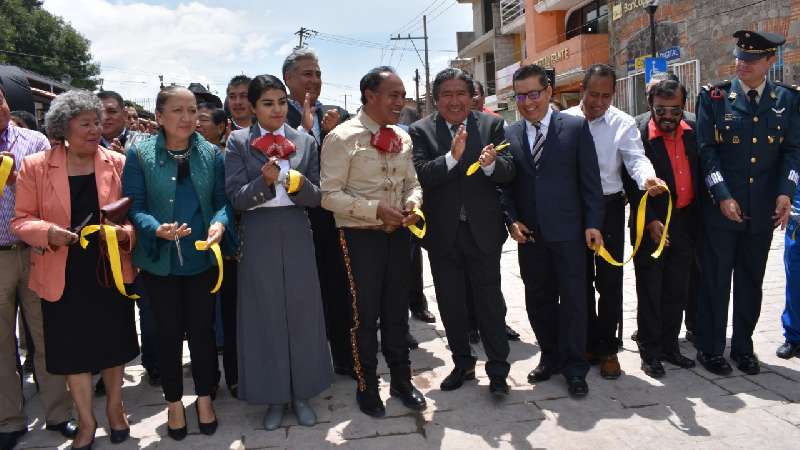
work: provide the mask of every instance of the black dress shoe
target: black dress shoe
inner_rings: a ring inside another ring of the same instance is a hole
[[[469,342],[472,344],[478,344],[481,340],[480,333],[476,330],[470,330],[468,336]]]
[[[588,393],[588,386],[584,378],[577,376],[567,377],[566,379],[568,390],[570,396],[576,398],[580,398],[585,397]]]
[[[795,356],[800,355],[800,343],[794,343],[787,341],[777,349],[776,354],[779,358],[785,359],[789,359]]]
[[[84,446],[80,447],[75,447],[74,444],[74,439],[73,442],[73,446],[70,447],[70,450],[91,450],[93,446],[93,444],[95,440],[95,435],[97,427],[96,424],[92,434],[92,438],[88,444]]]
[[[436,318],[428,309],[424,309],[420,311],[412,311],[411,313],[414,318],[420,321],[428,323],[436,323]]]
[[[96,397],[102,397],[106,395],[106,391],[104,383],[102,376],[101,378],[99,378],[95,386],[94,393]]]
[[[150,386],[160,386],[161,382],[160,373],[158,369],[154,368],[147,368],[146,370],[148,381]]]
[[[419,348],[419,343],[410,332],[407,332],[405,338],[406,344],[409,349],[415,349]]]
[[[698,352],[697,355],[697,361],[707,370],[712,373],[723,376],[728,375],[732,372],[732,368],[722,355],[714,355]]]
[[[695,341],[695,335],[693,331],[691,331],[687,330],[685,334],[685,339],[690,342],[694,343]]]
[[[540,361],[536,368],[535,368],[529,373],[527,378],[528,382],[532,384],[536,382],[549,380],[552,375],[559,373],[559,370],[557,366],[548,362]]]
[[[9,432],[0,432],[0,450],[13,450],[17,443],[20,437],[27,433],[27,428],[21,430]]]
[[[662,353],[660,360],[665,361],[669,363],[685,369],[695,367],[695,362],[691,359],[683,355],[679,352],[675,352],[673,353]]]
[[[751,353],[742,355],[731,354],[731,359],[737,363],[737,368],[741,371],[749,375],[757,375],[760,371],[760,365],[759,361],[755,355]]]
[[[186,423],[186,415],[185,408],[182,406],[183,413],[185,424],[183,427],[174,429],[169,427],[169,423],[167,421],[167,428],[168,436],[174,440],[179,441],[183,440],[187,436],[188,430]],[[168,419],[169,417],[169,410],[168,412]]]
[[[504,397],[508,395],[510,390],[505,378],[493,377],[490,380],[489,390],[492,395],[499,398]]]
[[[118,444],[123,442],[127,440],[130,435],[130,428],[128,427],[121,430],[117,430],[111,429],[109,437],[110,437],[110,441],[114,444]]]
[[[469,369],[462,369],[456,367],[451,372],[443,381],[440,386],[441,390],[446,391],[451,391],[460,388],[463,384],[464,381],[475,379],[475,371],[474,367]]]
[[[505,330],[507,337],[508,341],[519,341],[520,339],[520,335],[508,325],[505,326]]]
[[[371,388],[369,387],[363,392],[357,390],[356,395],[357,402],[361,411],[365,414],[375,418],[380,418],[385,416],[385,407],[383,402],[381,399],[377,387]]]
[[[666,372],[663,366],[659,360],[655,358],[642,359],[641,369],[648,375],[653,378],[660,378],[664,376]]]
[[[47,424],[45,428],[49,431],[57,431],[63,436],[70,439],[75,437],[78,432],[78,428],[77,424],[71,421],[66,421],[56,424]]]
[[[216,431],[218,427],[218,421],[215,414],[215,419],[211,422],[205,423],[200,421],[199,407],[197,402],[195,402],[195,408],[196,410],[198,427],[201,433],[208,436],[213,435]]]
[[[410,409],[417,410],[422,410],[426,408],[426,400],[422,393],[416,389],[410,381],[405,380],[396,384],[392,383],[390,387],[390,396],[398,398],[402,401],[403,405]]]

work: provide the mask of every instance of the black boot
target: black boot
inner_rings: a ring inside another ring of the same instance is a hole
[[[365,379],[363,384],[364,390],[361,389],[362,385],[359,381],[357,385],[356,399],[360,409],[362,412],[372,417],[379,418],[385,416],[385,406],[379,394],[378,383],[378,379],[376,374],[364,374]]]
[[[423,410],[426,406],[426,401],[423,395],[415,388],[411,382],[410,372],[410,368],[392,370],[391,374],[390,395],[400,399],[407,408],[415,410]]]

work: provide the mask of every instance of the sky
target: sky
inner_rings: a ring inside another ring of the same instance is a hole
[[[44,8],[63,19],[91,41],[91,53],[100,66],[104,89],[117,91],[127,99],[155,99],[159,85],[158,75],[163,75],[165,84],[187,85],[191,82],[201,82],[222,98],[229,79],[235,75],[280,74],[283,60],[298,43],[297,31],[303,26],[319,33],[307,40],[309,47],[317,52],[322,72],[323,85],[320,102],[344,106],[346,97],[348,110],[354,111],[360,103],[359,80],[371,68],[384,64],[394,66],[404,81],[408,97],[414,97],[414,70],[419,68],[422,94],[424,90],[423,40],[415,41],[420,53],[416,53],[410,41],[391,41],[389,35],[422,36],[422,12],[428,15],[431,78],[456,56],[456,31],[472,31],[472,5],[458,3],[454,0],[334,0],[255,1],[233,0],[158,1],[146,0],[44,0]]]

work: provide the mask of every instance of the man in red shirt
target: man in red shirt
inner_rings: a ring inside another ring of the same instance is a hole
[[[638,252],[634,258],[638,304],[637,314],[638,340],[643,371],[656,379],[666,375],[661,360],[685,368],[694,367],[694,361],[681,355],[678,343],[683,311],[689,295],[689,282],[692,265],[697,264],[695,251],[699,234],[696,200],[701,189],[694,123],[683,118],[687,91],[678,81],[664,79],[649,90],[650,119],[639,124],[646,155],[650,160],[658,177],[666,182],[670,190],[673,206],[671,222],[667,234],[665,249],[659,258],[652,257],[664,233],[668,199],[664,196],[649,198],[647,204],[644,235]],[[638,189],[629,177],[626,177],[626,189],[631,205],[631,242],[635,242],[636,230],[636,214],[643,192]]]

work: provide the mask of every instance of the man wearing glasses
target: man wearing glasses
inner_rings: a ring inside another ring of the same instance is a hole
[[[654,378],[664,377],[665,373],[661,360],[685,368],[694,367],[694,361],[681,355],[678,340],[683,312],[689,296],[689,283],[699,231],[695,201],[701,190],[694,123],[683,118],[687,90],[677,81],[665,79],[650,87],[648,94],[651,117],[639,127],[646,155],[653,165],[657,176],[666,181],[671,193],[673,207],[666,247],[659,259],[651,257],[663,236],[669,199],[665,195],[648,200],[646,212],[646,233],[634,261],[636,278],[638,339],[643,372]],[[623,179],[630,203],[631,242],[635,241],[636,213],[643,193],[625,173]]]
[[[587,70],[581,86],[582,96],[580,105],[564,110],[564,114],[585,118],[588,122],[596,149],[605,204],[603,220],[601,226],[606,249],[619,262],[624,257],[625,197],[623,190],[622,173],[623,166],[641,190],[647,190],[650,195],[657,195],[664,192],[663,183],[656,175],[652,165],[645,155],[640,134],[634,118],[611,105],[615,93],[616,75],[612,67],[602,64],[595,64]],[[586,297],[588,309],[587,347],[590,363],[599,363],[601,376],[607,379],[617,379],[622,373],[616,353],[620,344],[615,335],[622,319],[623,281],[623,269],[610,264],[589,250],[587,265]],[[595,288],[600,295],[595,301]]]
[[[541,350],[541,360],[528,376],[529,383],[543,382],[559,372],[565,377],[569,394],[574,397],[582,397],[588,394],[588,386],[585,380],[589,367],[585,357],[587,308],[585,296],[586,260],[586,247],[593,249],[603,245],[603,237],[600,231],[604,208],[599,168],[593,140],[586,120],[554,111],[549,104],[553,89],[544,69],[536,65],[527,65],[517,70],[512,78],[518,109],[525,119],[512,124],[506,131],[506,138],[510,145],[507,151],[512,155],[517,174],[513,181],[503,186],[502,201],[512,238],[519,243],[518,253],[521,276],[524,282],[527,314]]]
[[[733,280],[733,326],[730,355],[740,371],[750,375],[760,373],[760,363],[754,352],[752,334],[759,318],[762,299],[762,284],[774,228],[780,226],[786,228],[791,208],[791,197],[797,188],[800,168],[800,129],[797,125],[798,110],[795,92],[766,78],[775,61],[778,47],[785,42],[785,37],[776,34],[739,30],[732,36],[738,39],[734,52],[736,76],[735,80],[704,88],[698,97],[697,120],[699,153],[704,179],[710,196],[703,199],[703,221],[705,229],[703,249],[703,294],[698,302],[696,345],[698,362],[714,374],[727,375],[733,370],[724,357],[732,276]]]

